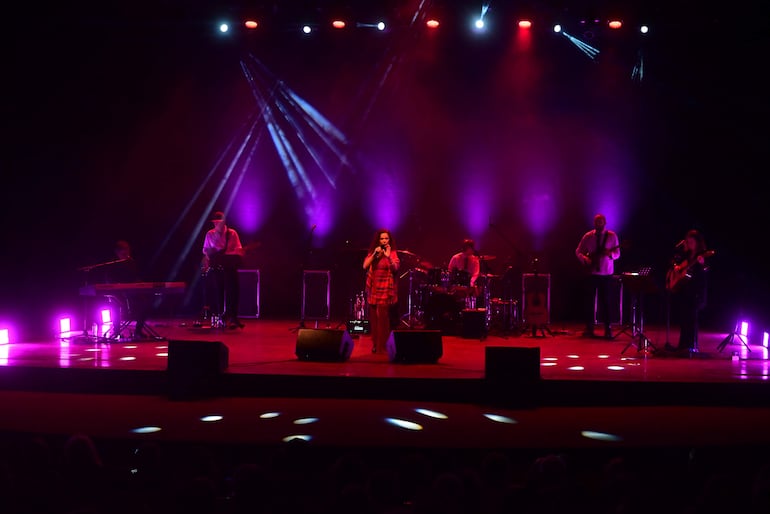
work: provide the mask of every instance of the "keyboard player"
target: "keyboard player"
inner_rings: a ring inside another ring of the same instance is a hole
[[[113,321],[115,330],[120,330],[121,322],[135,320],[134,339],[144,339],[148,337],[144,332],[149,310],[149,302],[147,296],[140,294],[133,294],[125,292],[117,293],[112,296],[117,299],[120,306],[120,318]],[[132,283],[141,281],[138,265],[131,252],[130,244],[124,240],[118,240],[113,248],[116,259],[111,265],[105,267],[104,278],[104,283]]]

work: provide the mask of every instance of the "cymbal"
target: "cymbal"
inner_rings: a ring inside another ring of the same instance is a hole
[[[434,269],[435,267],[433,264],[428,261],[423,260],[419,260],[418,262],[421,268],[428,270]]]
[[[415,253],[408,250],[397,250],[398,253],[414,257],[418,257],[417,256]]]
[[[479,260],[485,261],[497,259],[495,258],[498,258],[494,255],[482,255],[478,256]]]
[[[493,274],[482,274],[481,276],[492,279],[499,278],[501,277],[501,275]]]

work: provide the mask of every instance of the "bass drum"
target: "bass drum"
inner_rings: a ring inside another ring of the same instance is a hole
[[[430,290],[424,308],[424,314],[425,328],[429,330],[439,330],[446,335],[456,335],[459,331],[460,316],[465,304],[464,298],[460,299],[455,295],[445,292],[437,292],[434,290]]]

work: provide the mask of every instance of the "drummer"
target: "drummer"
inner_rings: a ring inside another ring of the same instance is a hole
[[[469,295],[477,296],[476,283],[480,274],[480,260],[475,250],[475,242],[471,239],[467,238],[462,241],[461,247],[461,251],[453,255],[449,262],[448,269],[452,277],[452,282],[454,286],[469,287]]]

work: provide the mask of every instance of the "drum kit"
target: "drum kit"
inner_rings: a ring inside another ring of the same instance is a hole
[[[468,272],[457,270],[453,271],[435,266],[409,250],[398,250],[402,263],[402,268],[408,268],[398,278],[406,284],[407,291],[404,296],[406,311],[401,317],[400,324],[408,328],[436,330],[449,334],[457,332],[464,309],[485,312],[486,330],[499,330],[505,334],[514,331],[518,325],[518,302],[505,292],[505,288],[502,284],[503,276],[490,273],[483,273],[489,266],[484,264],[497,258],[493,255],[480,255],[482,274],[477,279],[475,285],[470,285],[471,276]],[[366,297],[362,292],[355,295],[352,310],[357,319],[364,319],[366,311]]]

